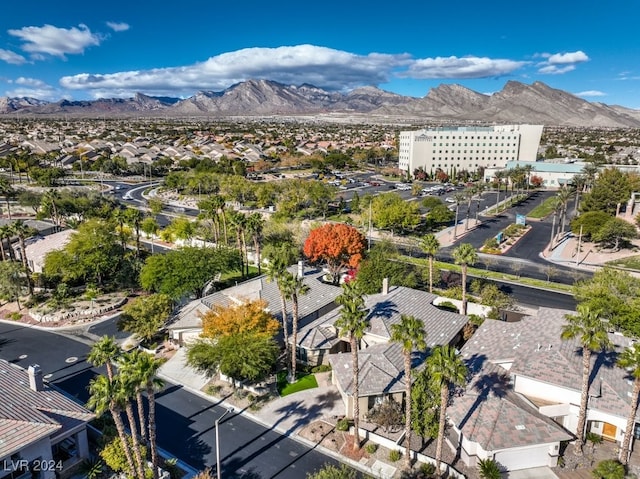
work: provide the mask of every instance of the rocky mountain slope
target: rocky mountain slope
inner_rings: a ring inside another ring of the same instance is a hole
[[[220,92],[202,91],[184,100],[146,96],[139,93],[128,99],[102,99],[91,101],[62,101],[50,103],[28,98],[0,98],[0,115],[22,114],[32,116],[56,116],[63,115],[89,117],[138,115],[172,117],[199,116],[236,116],[305,115],[325,113],[364,115],[368,118],[405,119],[409,118],[424,121],[471,121],[595,127],[640,127],[640,111],[588,101],[561,90],[552,88],[541,82],[535,82],[530,85],[514,81],[507,82],[502,90],[490,95],[479,93],[456,84],[444,84],[433,89],[423,98],[408,97],[384,91],[374,87],[359,88],[348,93],[332,92],[307,84],[292,86],[266,80],[248,80],[234,85]]]

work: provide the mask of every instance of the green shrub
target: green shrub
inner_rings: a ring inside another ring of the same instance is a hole
[[[312,368],[311,371],[313,373],[321,373],[331,371],[331,366],[328,364],[322,364]]]
[[[618,461],[611,459],[600,461],[592,473],[593,477],[597,479],[624,479],[626,473],[625,466]]]
[[[478,464],[479,474],[482,479],[501,479],[501,472],[497,462],[493,458],[481,459]]]
[[[365,447],[366,452],[370,454],[372,454],[376,452],[378,448],[378,445],[374,443],[367,443]]]
[[[457,306],[451,302],[447,301],[437,304],[437,308],[443,310],[452,312],[459,313],[459,310]]]
[[[209,385],[206,389],[206,393],[214,396],[218,394],[222,391],[223,387],[220,385],[215,384],[213,385]]]
[[[11,312],[8,316],[9,319],[13,321],[19,321],[22,319],[23,315],[20,313],[16,311],[17,312]]]
[[[429,462],[425,463],[422,463],[419,469],[422,474],[429,477],[433,476],[435,474],[436,468],[434,464]]]
[[[349,429],[350,424],[348,419],[347,418],[343,418],[338,421],[336,425],[336,429],[339,431],[348,431]]]
[[[398,461],[402,457],[402,453],[400,451],[393,449],[395,450],[391,450],[389,454],[389,459],[391,462],[395,462]]]

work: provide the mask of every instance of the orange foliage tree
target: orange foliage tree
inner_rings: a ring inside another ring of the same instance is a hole
[[[357,267],[362,259],[365,246],[365,238],[355,227],[340,223],[329,223],[312,230],[305,242],[303,250],[305,256],[312,262],[325,262],[335,284],[339,281],[341,271],[347,267]]]
[[[279,330],[280,324],[273,315],[267,311],[267,303],[263,300],[254,300],[228,306],[214,305],[212,309],[201,316],[203,327],[202,337],[217,338],[244,333],[251,333],[264,334],[270,337],[274,336]]]

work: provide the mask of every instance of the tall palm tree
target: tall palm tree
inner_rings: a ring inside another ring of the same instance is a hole
[[[433,275],[434,263],[435,257],[441,245],[440,244],[436,236],[432,233],[425,235],[420,244],[422,249],[428,257],[429,267],[429,292],[432,293],[433,291]]]
[[[405,442],[406,446],[405,459],[405,468],[410,470],[411,464],[411,397],[412,381],[411,377],[412,365],[412,355],[415,350],[421,352],[426,350],[426,340],[427,334],[425,331],[423,322],[413,316],[403,314],[399,323],[391,325],[391,341],[401,344],[404,360],[405,406]]]
[[[225,196],[219,195],[214,195],[209,198],[212,204],[219,216],[222,221],[223,227],[224,243],[228,246],[228,235],[225,210],[226,204]]]
[[[135,208],[127,208],[125,211],[125,215],[126,221],[129,225],[133,227],[135,233],[136,251],[136,257],[139,258],[140,256],[140,238],[141,224],[143,220],[143,213],[139,210]]]
[[[360,445],[359,426],[359,418],[360,414],[359,405],[359,364],[358,353],[359,341],[363,336],[368,324],[366,320],[366,312],[363,308],[364,304],[363,292],[357,281],[346,282],[342,285],[343,293],[336,298],[336,303],[341,305],[340,316],[335,323],[335,327],[339,330],[341,336],[347,336],[349,340],[352,357],[353,381],[353,396],[354,444],[354,449],[359,449]]]
[[[462,298],[462,314],[467,315],[467,272],[468,266],[472,266],[478,261],[478,255],[474,247],[470,244],[464,243],[453,250],[452,255],[456,264],[461,265]]]
[[[460,193],[456,193],[454,196],[455,204],[456,207],[455,212],[454,229],[454,233],[453,235],[454,241],[457,237],[457,231],[459,216],[459,209],[460,205],[464,200],[464,195]]]
[[[587,305],[581,304],[577,307],[577,315],[566,315],[567,324],[562,327],[561,338],[564,340],[577,339],[582,355],[582,383],[580,407],[576,432],[577,438],[575,449],[576,455],[581,455],[584,442],[588,398],[590,383],[591,361],[592,353],[610,349],[612,345],[607,335],[607,331],[598,311],[593,311]]]
[[[120,347],[115,340],[115,337],[103,336],[100,340],[93,345],[87,359],[93,365],[98,367],[104,365],[106,365],[107,377],[110,382],[114,380],[114,364],[122,352]]]
[[[4,242],[7,238],[7,246],[8,256],[10,260],[13,255],[12,253],[13,251],[11,247],[11,239],[13,236],[13,231],[10,224],[5,224],[0,226],[0,245],[2,256],[2,260],[6,260],[5,253],[5,246]]]
[[[0,194],[4,196],[7,209],[8,218],[11,222],[12,219],[10,200],[16,196],[16,191],[13,187],[11,183],[6,177],[2,176],[0,179]]]
[[[567,186],[563,186],[557,193],[558,202],[560,206],[560,220],[558,235],[564,234],[565,230],[566,223],[567,217],[567,204],[573,193]]]
[[[618,359],[617,364],[620,367],[627,370],[630,377],[632,377],[634,382],[627,422],[624,434],[624,438],[619,453],[619,459],[621,463],[627,465],[630,453],[631,438],[634,432],[638,402],[640,395],[640,344],[634,343],[623,350]]]
[[[506,176],[506,172],[501,170],[499,170],[494,173],[494,176],[497,182],[496,197],[496,213],[497,213],[499,205],[500,193],[502,180],[507,177]]]
[[[16,220],[11,226],[11,230],[18,238],[20,246],[20,251],[21,261],[26,277],[29,297],[33,295],[33,283],[26,253],[26,238],[32,236],[35,231],[29,227],[21,220]]]
[[[121,414],[122,410],[122,406],[119,400],[117,389],[119,386],[113,381],[104,376],[100,375],[90,381],[88,388],[90,396],[87,403],[87,407],[95,412],[98,417],[102,415],[107,410],[109,410],[114,421],[118,435],[122,443],[122,447],[127,461],[130,477],[137,477],[133,456],[127,436]]]
[[[297,339],[299,316],[299,296],[307,295],[310,290],[309,286],[304,283],[304,278],[296,275],[295,276],[287,271],[284,279],[287,298],[291,300],[292,304],[292,309],[291,360],[291,374],[289,380],[292,383],[296,381],[297,351]]]
[[[268,282],[276,282],[279,291],[281,302],[281,313],[282,319],[283,337],[285,349],[285,358],[289,357],[288,327],[287,298],[287,286],[286,282],[287,274],[291,274],[287,270],[289,256],[289,250],[283,248],[274,250],[274,254],[269,259],[269,264],[265,274]]]
[[[254,244],[254,248],[256,257],[255,262],[258,269],[258,274],[261,274],[261,245],[263,232],[265,221],[261,213],[253,213],[248,216],[246,225]]]
[[[132,446],[138,478],[145,479],[144,469],[145,469],[141,452],[139,431],[132,404],[130,399],[135,396],[135,386],[121,375],[117,375],[113,382],[117,400],[123,405],[128,420],[132,441]]]
[[[462,192],[464,196],[467,201],[467,207],[465,223],[465,233],[469,228],[469,223],[471,211],[472,200],[476,192],[475,186],[466,189]]]
[[[586,191],[591,191],[592,188],[598,173],[598,167],[593,163],[588,163],[583,167],[582,172],[585,176],[586,183],[585,185]]]
[[[440,386],[440,403],[439,426],[435,457],[436,461],[436,473],[439,477],[442,474],[440,469],[446,420],[446,411],[449,399],[450,387],[454,385],[460,386],[466,383],[467,375],[467,369],[464,363],[453,347],[449,345],[442,345],[435,347],[427,360],[427,367],[435,383]]]
[[[580,198],[586,186],[586,176],[583,174],[578,174],[573,176],[572,183],[575,188],[575,195],[573,216],[576,217],[578,214],[580,202]]]
[[[523,166],[523,170],[526,176],[526,188],[527,194],[529,193],[530,185],[531,173],[532,173],[534,169],[533,165],[529,164],[525,164],[527,165]]]

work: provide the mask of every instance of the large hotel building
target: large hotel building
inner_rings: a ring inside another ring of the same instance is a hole
[[[504,167],[508,161],[536,161],[538,149],[543,129],[543,125],[498,125],[486,127],[443,127],[411,131],[401,131],[399,138],[399,168],[410,175],[421,166],[424,171],[430,174],[440,169],[446,172],[466,170],[472,172],[481,167]]]

